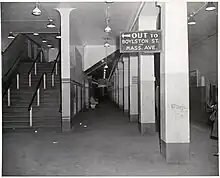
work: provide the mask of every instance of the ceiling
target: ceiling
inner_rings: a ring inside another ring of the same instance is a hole
[[[217,33],[218,25],[217,12],[218,6],[217,8],[217,3],[214,3],[216,7],[216,10],[212,11],[206,11],[205,8],[201,9],[194,17],[195,21],[196,19],[196,24],[194,25],[189,25],[188,27],[189,43],[189,47],[197,43],[202,40],[209,35],[211,35]],[[188,15],[198,10],[204,3],[205,2],[188,2],[187,5]]]
[[[35,6],[35,2],[15,2],[11,3],[3,2],[2,5],[2,34],[7,34],[11,31],[16,33],[23,32],[36,32],[43,33],[40,37],[42,38],[46,36],[50,39],[52,43],[56,46],[58,45],[58,39],[51,37],[50,33],[60,33],[60,16],[58,11],[53,8],[60,7],[72,7],[77,8],[71,12],[70,19],[70,30],[71,28],[70,41],[71,45],[81,45],[85,44],[90,45],[103,45],[106,37],[107,37],[104,31],[106,25],[105,18],[107,4],[103,2],[81,2],[55,3],[51,2],[45,3],[44,2],[40,3],[40,8],[42,12],[42,15],[37,17],[31,14]],[[117,2],[110,5],[109,14],[110,12],[110,25],[112,29],[112,33],[110,35],[110,39],[109,44],[115,45],[116,41],[115,40],[121,31],[126,31],[128,26],[132,23],[133,19],[140,4],[140,2]],[[56,28],[52,29],[45,28],[48,21],[48,17],[51,17],[56,25]]]
[[[62,3],[56,2],[40,3],[40,8],[42,11],[42,15],[38,17],[31,15],[32,11],[35,6],[35,2],[13,3],[2,2],[2,32],[3,36],[8,34],[10,31],[17,32],[40,32],[40,38],[31,36],[37,41],[41,43],[40,39],[45,37],[57,48],[60,41],[55,38],[56,34],[60,32],[60,14],[53,8],[60,7],[71,7],[76,9],[71,12],[70,19],[70,41],[71,45],[103,45],[106,34],[103,32],[106,25],[105,16],[107,5],[103,2],[74,2]],[[110,5],[110,25],[112,29],[110,44],[115,46],[116,42],[116,39],[121,31],[127,31],[132,23],[139,7],[141,3],[139,2],[116,2]],[[195,15],[196,25],[188,26],[189,43],[189,47],[206,37],[217,32],[217,10],[208,12],[204,8]],[[188,15],[200,8],[205,2],[188,2],[187,7]],[[48,17],[51,17],[56,25],[56,28],[52,29],[45,28],[48,21]],[[148,3],[148,8],[144,10],[149,15],[155,12],[154,3]],[[110,66],[112,66],[113,62],[110,62]],[[98,72],[99,73],[103,74],[103,72]],[[217,6],[217,3],[213,3]],[[98,63],[93,66],[97,65]]]

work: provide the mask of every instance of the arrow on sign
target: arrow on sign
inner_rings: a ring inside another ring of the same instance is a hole
[[[131,37],[131,34],[122,34],[122,38],[127,37]]]

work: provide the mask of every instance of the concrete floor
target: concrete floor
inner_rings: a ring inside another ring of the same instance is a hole
[[[182,165],[166,164],[165,160],[160,154],[158,136],[143,136],[139,134],[137,123],[129,123],[128,118],[117,108],[110,104],[105,103],[95,110],[83,113],[79,113],[75,119],[75,127],[74,132],[67,133],[45,132],[32,133],[28,132],[12,133],[3,133],[3,175],[27,175],[31,176],[36,175],[123,175],[176,175],[218,175],[218,157],[213,156],[213,152],[217,152],[217,141],[209,140],[209,129],[198,125],[192,124],[191,129],[191,158],[189,164]],[[84,124],[80,126],[80,121]],[[87,128],[82,127],[86,124]]]

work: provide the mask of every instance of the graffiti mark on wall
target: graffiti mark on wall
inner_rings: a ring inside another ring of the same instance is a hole
[[[186,114],[188,113],[188,108],[182,105],[172,104],[171,103],[171,107],[175,112],[175,114],[182,117]]]

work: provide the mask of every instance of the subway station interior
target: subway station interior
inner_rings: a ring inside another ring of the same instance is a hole
[[[141,176],[219,176],[218,116],[218,2],[189,2],[178,0],[172,0],[165,2],[148,1],[126,2],[112,1],[89,2],[1,2],[1,45],[2,95],[2,176]]]

